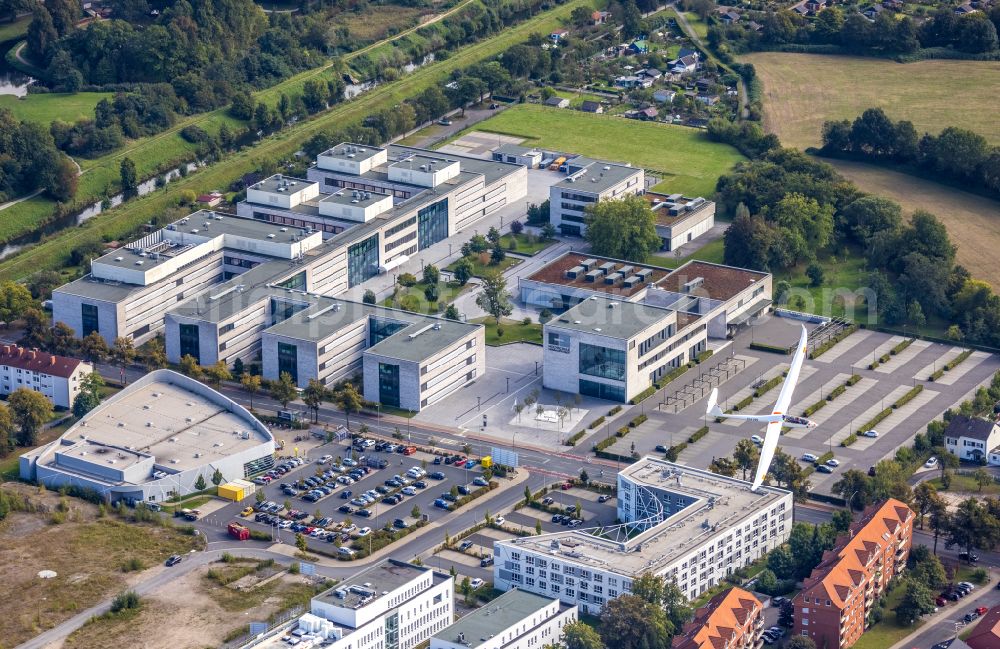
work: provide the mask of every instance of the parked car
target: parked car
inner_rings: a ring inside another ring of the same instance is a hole
[[[477,589],[481,587],[484,583],[483,579],[477,577],[471,580],[470,585],[473,589]]]
[[[182,556],[174,554],[176,555],[172,555],[166,560],[165,565],[169,567],[176,565],[182,561]]]
[[[816,467],[816,471],[822,473],[829,474],[833,473],[833,468],[825,464]]]
[[[763,438],[758,435],[755,434],[750,437],[750,439],[754,444],[758,445],[762,445],[763,443]]]
[[[977,563],[979,560],[979,556],[973,552],[962,551],[958,555],[959,559],[966,561],[970,563]]]
[[[872,429],[872,430],[865,431],[865,432],[861,434],[865,437],[872,438],[876,438],[880,435],[879,434],[876,430]]]
[[[438,120],[438,124],[444,126],[451,126],[453,122],[449,119],[445,118],[442,118]]]
[[[437,480],[444,480],[446,476],[443,472],[438,471],[430,474],[429,475],[430,478]]]
[[[458,489],[459,493],[463,495],[467,495],[471,494],[472,490],[470,489],[468,485],[459,485],[457,489]]]
[[[504,517],[502,516],[496,516],[494,519],[494,523],[497,525],[502,525],[506,522]]]
[[[932,456],[925,462],[924,467],[927,468],[933,468],[937,466],[938,462],[938,457]]]
[[[393,526],[399,529],[405,529],[409,527],[409,524],[405,520],[397,518],[393,522]]]
[[[489,483],[482,477],[477,477],[473,480],[473,484],[476,486],[484,487],[488,486]]]
[[[562,490],[567,490],[571,489],[573,485],[570,482],[566,482],[562,484],[561,483],[560,488]]]
[[[353,514],[355,511],[355,509],[349,505],[343,505],[338,508],[338,511],[347,514]]]
[[[434,501],[433,505],[436,507],[447,510],[451,510],[451,504],[447,501],[441,498],[439,498]]]
[[[487,554],[481,559],[480,563],[480,567],[487,567],[493,565],[494,562],[494,558],[492,554]]]
[[[611,495],[603,494],[599,496],[598,501],[600,503],[604,503],[610,500],[612,497]]]
[[[827,460],[825,464],[830,467],[834,468],[839,467],[840,463],[839,460],[837,460],[832,458],[828,460]]]
[[[463,552],[473,546],[473,543],[470,541],[463,541],[459,546],[459,551]]]
[[[542,503],[544,505],[550,505],[554,503],[554,499],[551,497],[547,497],[543,498]]]
[[[654,450],[659,453],[666,453],[668,449],[665,445],[660,444],[655,446]]]
[[[366,509],[359,509],[356,513],[356,515],[364,518],[368,518],[373,516],[373,514],[370,510]]]

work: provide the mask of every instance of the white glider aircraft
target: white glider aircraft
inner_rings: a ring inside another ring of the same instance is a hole
[[[718,388],[713,389],[709,398],[707,412],[709,416],[758,422],[767,424],[764,440],[760,452],[760,458],[751,490],[756,491],[763,481],[767,473],[776,449],[782,425],[792,428],[815,428],[818,424],[808,419],[787,414],[794,389],[807,352],[807,332],[803,325],[799,342],[792,359],[790,367],[772,412],[768,415],[748,415],[726,414],[718,406]]]

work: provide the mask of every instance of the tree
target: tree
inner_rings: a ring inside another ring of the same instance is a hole
[[[422,283],[429,285],[435,285],[439,283],[440,279],[440,270],[432,264],[427,264],[422,270]]]
[[[461,319],[461,316],[457,308],[454,304],[449,304],[446,309],[444,313],[444,318],[451,320],[457,321]]]
[[[72,411],[75,417],[82,417],[99,405],[102,399],[102,388],[106,385],[100,374],[95,371],[87,374],[81,381],[79,391],[72,405]]]
[[[241,387],[248,395],[250,402],[250,409],[253,409],[253,396],[260,391],[262,381],[260,376],[244,372],[240,378]]]
[[[314,423],[318,423],[318,412],[322,402],[326,399],[327,391],[324,385],[319,381],[315,379],[310,379],[302,394],[302,400],[313,413],[313,419]]]
[[[841,478],[832,485],[832,492],[841,496],[845,501],[850,500],[848,504],[852,509],[863,510],[871,501],[871,487],[868,475],[856,469],[849,469],[843,473]]]
[[[195,483],[195,489],[199,491],[206,489],[207,483],[203,475],[199,474]]]
[[[783,579],[794,579],[796,575],[796,568],[795,561],[790,549],[787,545],[782,545],[777,548],[767,555],[767,567],[774,573],[776,577]]]
[[[456,265],[454,269],[454,278],[464,287],[472,277],[474,272],[474,267],[471,261],[464,256]]]
[[[304,535],[300,533],[296,533],[295,538],[295,543],[296,547],[299,551],[303,553],[307,551],[308,546],[307,541]]]
[[[123,376],[125,370],[135,359],[136,353],[132,339],[129,337],[117,337],[114,341],[111,350],[111,358],[116,365],[122,370]]]
[[[612,257],[641,263],[647,260],[650,254],[662,246],[662,241],[656,231],[655,224],[655,217],[648,202],[640,196],[632,195],[620,200],[602,201],[591,205],[587,208],[585,237],[592,247],[592,252],[597,255]]]
[[[204,369],[204,373],[209,382],[218,388],[223,381],[227,381],[232,379],[232,375],[224,360],[219,360],[214,364]]]
[[[946,503],[943,498],[938,497],[932,500],[928,511],[929,523],[934,534],[934,540],[933,551],[936,555],[938,540],[941,534],[947,531],[951,523],[951,516]]]
[[[189,354],[186,354],[181,357],[179,365],[182,373],[185,375],[195,379],[200,379],[203,373],[202,369],[195,358]]]
[[[912,579],[907,579],[905,592],[902,599],[895,609],[898,623],[903,626],[911,626],[923,616],[936,610],[934,597],[929,589],[922,584]]]
[[[328,91],[326,85],[321,83],[317,80],[310,79],[304,83],[303,90],[302,101],[309,113],[315,113],[326,108],[326,104],[328,97]]]
[[[148,371],[153,371],[167,366],[167,360],[164,342],[162,336],[158,335],[146,343],[146,348],[144,356],[144,363]]]
[[[506,252],[499,241],[493,244],[491,251],[490,264],[493,265],[499,265],[506,259]]]
[[[85,358],[92,363],[98,363],[102,362],[108,357],[110,350],[103,337],[97,331],[93,331],[82,339],[80,347],[80,351]]]
[[[978,487],[978,491],[982,492],[983,487],[990,485],[993,481],[992,475],[985,469],[980,467],[973,472],[973,478]]]
[[[755,588],[760,591],[768,594],[772,593],[777,589],[778,583],[777,576],[770,568],[762,570],[758,575]]]
[[[509,316],[513,310],[513,306],[510,301],[510,295],[507,290],[506,279],[497,271],[486,271],[482,278],[482,290],[476,298],[476,304],[494,318],[498,326],[502,317]]]
[[[810,279],[810,285],[814,287],[818,287],[822,285],[824,281],[824,270],[818,263],[812,263],[807,267],[806,274]]]
[[[755,467],[759,460],[759,450],[756,445],[748,439],[742,438],[737,443],[733,452],[733,457],[737,465],[742,470],[744,482],[747,478],[747,472]]]
[[[124,157],[120,164],[120,182],[122,191],[126,199],[136,196],[138,192],[138,175],[135,163],[128,157]]]
[[[363,303],[368,304],[375,304],[377,300],[376,295],[371,289],[366,289],[363,295]]]
[[[232,116],[243,121],[248,121],[253,118],[254,102],[252,95],[248,91],[237,91],[232,97],[229,111]]]
[[[730,477],[735,476],[738,466],[734,460],[724,456],[722,457],[713,458],[709,466],[709,470],[713,473]]]
[[[411,508],[410,516],[415,519],[419,519],[421,515],[421,511],[418,505],[414,505],[412,509]]]
[[[0,318],[6,327],[9,327],[10,323],[22,317],[25,312],[35,304],[30,291],[24,286],[11,281],[5,281],[0,284]]]
[[[213,474],[212,479],[212,483],[217,486],[223,483],[225,479],[221,471],[217,467]]]
[[[286,372],[281,372],[279,376],[279,380],[272,382],[270,389],[270,394],[272,398],[282,404],[282,409],[287,409],[288,403],[294,400],[298,395],[298,389],[290,373]]]
[[[931,589],[938,589],[945,585],[948,579],[944,568],[939,558],[930,551],[926,546],[917,545],[912,548],[908,561],[911,567],[909,575],[916,581]]]
[[[23,347],[30,348],[45,348],[49,346],[49,337],[48,318],[37,308],[32,307],[25,310],[23,317],[24,325],[22,331],[22,335],[19,342]]]
[[[913,489],[914,497],[914,508],[917,515],[917,521],[920,529],[924,529],[924,521],[926,516],[932,508],[935,500],[940,497],[934,485],[926,481],[922,481]]]
[[[75,67],[69,53],[59,48],[52,58],[47,69],[46,74],[53,87],[61,92],[74,93],[80,90],[84,83],[83,77],[79,70]]]
[[[635,594],[624,594],[606,603],[601,615],[600,635],[605,643],[617,649],[640,649],[665,648],[669,647],[671,636],[674,630],[661,607],[651,604]]]
[[[816,649],[816,643],[810,638],[798,635],[800,636],[792,636],[787,645],[786,644],[786,649]]]
[[[599,634],[590,626],[584,622],[579,620],[575,620],[563,626],[562,631],[562,645],[567,649],[605,649],[605,646]]]
[[[73,355],[77,345],[77,341],[74,336],[74,330],[62,322],[56,322],[51,329],[49,346],[52,352],[56,354],[66,356]]]
[[[344,411],[346,424],[349,428],[350,423],[349,419],[351,412],[360,412],[364,402],[362,396],[350,382],[344,384],[341,388],[334,393],[334,401],[339,408]]]
[[[975,548],[991,550],[1000,538],[1000,521],[992,514],[975,498],[969,498],[959,504],[952,516],[947,531],[947,542],[949,546],[954,545],[971,554]]]
[[[0,403],[0,457],[5,456],[15,447],[15,430],[14,423],[10,409],[6,406]],[[0,515],[0,519],[3,519],[2,515]],[[0,514],[2,514],[2,510],[0,510]]]
[[[59,37],[54,25],[51,14],[41,2],[34,5],[32,21],[29,25],[27,36],[27,42],[28,52],[33,59],[40,62],[44,62],[50,48]]]
[[[847,531],[853,521],[853,516],[851,511],[847,510],[837,510],[832,514],[831,524],[838,533]]]
[[[18,427],[16,441],[19,446],[33,446],[37,444],[37,436],[40,429],[49,419],[52,413],[52,403],[40,393],[26,388],[19,388],[8,396],[8,405],[14,421]]]

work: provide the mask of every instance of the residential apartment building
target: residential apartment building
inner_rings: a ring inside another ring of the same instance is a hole
[[[704,606],[696,610],[692,621],[686,623],[681,631],[673,638],[672,649],[758,649],[764,625],[763,605],[753,594],[738,587],[732,587],[715,596]]]
[[[290,624],[280,627],[256,646],[265,649],[290,646],[284,639],[295,638],[297,646],[308,647],[321,646],[331,649],[410,649],[424,642],[450,624],[453,618],[454,579],[450,575],[391,559],[385,559],[347,578],[332,588],[312,598],[311,611]]]
[[[578,156],[564,163],[567,177],[550,187],[550,222],[564,235],[582,236],[586,233],[585,212],[587,207],[601,201],[618,199],[630,195],[643,193],[645,186],[645,177],[643,169],[621,164],[606,162]]]
[[[517,589],[512,589],[485,605],[466,615],[453,624],[431,637],[429,649],[542,649],[547,646],[555,646],[560,643],[563,626],[577,619],[577,607],[560,603],[558,599],[543,596]]]
[[[74,400],[79,393],[82,378],[93,371],[92,364],[74,358],[58,356],[34,349],[26,349],[17,345],[7,344],[0,346],[0,394],[5,396],[21,388],[30,389],[43,395],[57,408],[71,408]]]
[[[912,540],[914,514],[906,504],[893,498],[869,508],[845,533],[839,536],[833,549],[825,552],[822,560],[805,581],[802,590],[794,598],[794,634],[812,638],[817,647],[844,648],[852,646],[868,627],[869,614],[887,588],[891,580],[904,571]]]
[[[673,463],[648,456],[623,470],[618,477],[618,517],[624,525],[605,528],[600,536],[578,529],[499,541],[494,544],[494,585],[503,591],[515,587],[579,606],[582,613],[598,614],[608,600],[631,591],[632,581],[647,571],[674,581],[688,598],[694,599],[736,570],[755,561],[787,540],[792,526],[792,494],[787,491],[766,485],[753,493],[748,482]]]
[[[1000,465],[1000,425],[993,421],[979,417],[973,417],[956,414],[949,421],[944,434],[945,446],[948,451],[956,455],[959,459],[977,463],[985,461],[992,465]]]
[[[574,394],[581,394],[625,403],[650,386],[667,372],[695,358],[707,348],[706,326],[687,314],[641,303],[616,300],[594,295],[544,324],[543,331],[543,384],[546,388]]]

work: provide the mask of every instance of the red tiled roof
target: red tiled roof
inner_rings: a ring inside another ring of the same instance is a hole
[[[990,609],[979,621],[976,625],[971,634],[965,641],[972,649],[1000,649],[1000,605]]]
[[[697,610],[692,621],[685,625],[682,633],[675,636],[672,642],[673,649],[724,649],[729,641],[741,631],[754,613],[762,609],[762,604],[750,593],[738,587],[733,587],[712,598],[707,605]]]
[[[61,377],[69,378],[81,363],[80,359],[59,356],[36,350],[29,350],[16,345],[1,345],[0,350],[0,364],[8,366]]]
[[[768,274],[751,270],[698,261],[692,261],[671,272],[663,281],[658,284],[660,288],[676,292],[684,292],[684,284],[700,278],[704,281],[692,292],[693,295],[709,297],[716,300],[728,300],[742,292],[752,284],[765,278]]]

